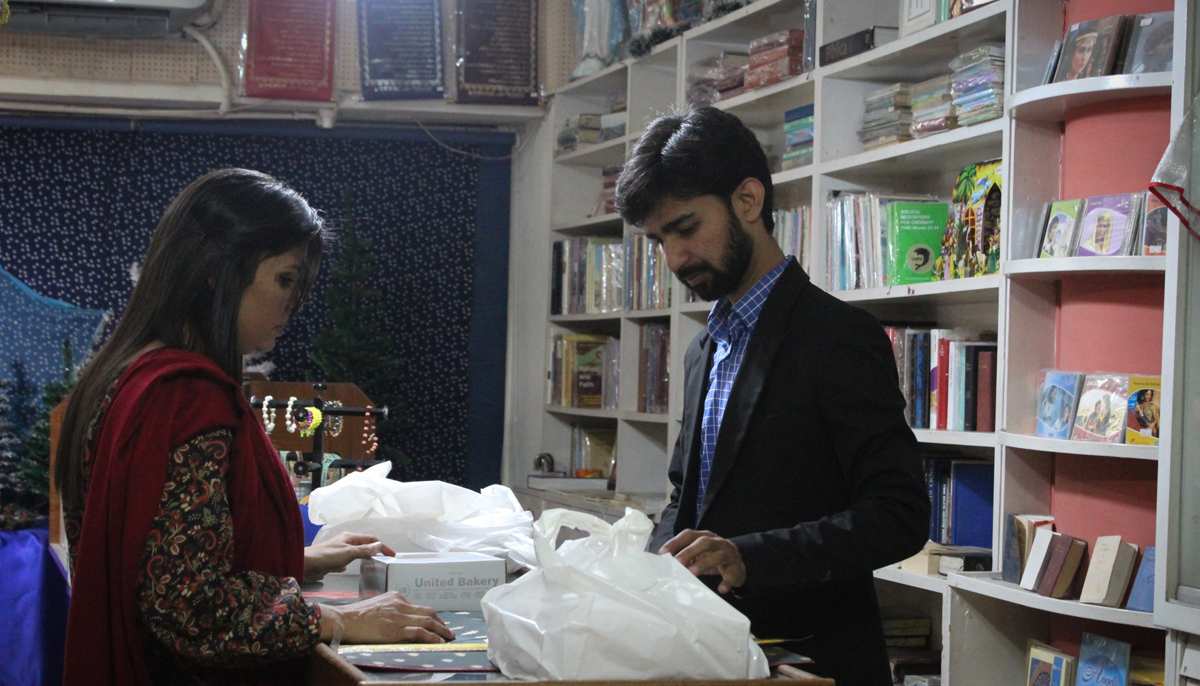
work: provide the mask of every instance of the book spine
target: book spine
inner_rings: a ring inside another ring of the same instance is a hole
[[[937,422],[937,429],[944,430],[948,428],[947,423],[950,398],[949,378],[950,368],[950,340],[939,339],[937,352],[938,358],[938,380],[939,396]]]
[[[874,48],[874,28],[872,27],[844,37],[822,46],[820,50],[820,65],[824,66],[856,55]]]
[[[979,350],[978,346],[969,346],[966,351],[964,362],[964,404],[963,431],[975,431],[976,419],[976,374],[978,355]]]
[[[978,379],[977,406],[977,415],[976,430],[982,432],[995,432],[995,406],[996,362],[997,352],[992,350],[980,352],[977,371]]]

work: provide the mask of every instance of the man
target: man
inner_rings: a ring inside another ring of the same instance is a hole
[[[622,216],[662,244],[670,270],[706,300],[716,300],[707,328],[690,345],[685,360],[683,424],[669,470],[674,489],[650,548],[674,556],[698,576],[718,575],[717,590],[751,619],[753,632],[763,638],[806,639],[794,649],[815,659],[814,671],[848,685],[889,685],[891,681],[871,571],[919,552],[927,538],[930,511],[917,444],[903,417],[904,405],[890,343],[875,318],[822,292],[773,241],[772,189],[767,159],[754,134],[733,115],[708,107],[654,120],[637,144],[618,181],[617,202]]]

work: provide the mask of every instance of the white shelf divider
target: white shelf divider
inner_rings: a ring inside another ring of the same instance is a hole
[[[846,302],[874,302],[896,300],[927,300],[947,304],[997,301],[1001,276],[997,274],[977,277],[925,283],[829,292]]]
[[[1134,256],[1117,256],[1115,257],[1087,257],[1039,258],[1012,260],[1003,264],[1002,272],[1010,277],[1055,280],[1061,276],[1075,274],[1116,273],[1164,273],[1167,260],[1162,257]]]
[[[627,310],[623,310],[623,316],[627,319],[641,319],[662,318],[669,317],[671,313],[670,309],[663,308],[663,309]]]
[[[990,432],[979,432],[913,429],[914,434],[919,442],[929,444],[935,444],[980,447],[995,447],[997,443],[996,433]]]
[[[601,167],[619,164],[624,160],[626,143],[631,140],[635,140],[639,134],[628,134],[624,136],[600,143],[592,144],[580,144],[576,150],[558,155],[554,158],[555,163],[585,166]]]
[[[622,412],[619,417],[625,421],[667,425],[669,422],[669,415],[660,413],[630,412]]]
[[[548,318],[550,322],[559,324],[589,322],[606,322],[610,321],[615,322],[619,321],[622,315],[620,311],[615,312],[587,314],[578,314],[552,315]]]
[[[545,407],[547,412],[563,415],[594,418],[615,419],[619,418],[619,413],[617,410],[595,409],[570,407],[548,404]]]
[[[1153,614],[1081,603],[1074,600],[1053,599],[1024,589],[1019,586],[993,577],[994,572],[951,573],[947,579],[949,586],[964,591],[975,593],[1019,605],[1056,614],[1137,627],[1154,628]]]
[[[945,593],[948,586],[946,577],[939,575],[925,575],[901,570],[898,564],[874,570],[874,578],[892,582],[941,594]]]
[[[1138,97],[1169,96],[1171,92],[1172,74],[1168,72],[1159,73],[1116,75],[1089,78],[1044,85],[1026,89],[1013,94],[1007,103],[1011,115],[1018,120],[1029,121],[1060,122],[1068,111],[1106,101],[1125,100]]]
[[[883,147],[836,159],[817,163],[817,173],[832,174],[860,168],[871,168],[903,158],[905,172],[912,173],[923,170],[927,162],[937,166],[942,166],[938,159],[950,152],[962,149],[975,154],[977,149],[993,147],[999,152],[1005,127],[1008,123],[1002,118],[952,130],[947,132]]]
[[[1057,453],[1129,459],[1159,460],[1159,446],[1116,444],[1046,438],[1007,432],[998,432],[997,437],[1002,445],[1015,448]]]

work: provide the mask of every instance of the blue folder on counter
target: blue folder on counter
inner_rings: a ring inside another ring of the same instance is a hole
[[[951,505],[950,540],[951,545],[965,545],[992,548],[992,521],[994,468],[991,463],[981,462],[955,461],[951,466]]]

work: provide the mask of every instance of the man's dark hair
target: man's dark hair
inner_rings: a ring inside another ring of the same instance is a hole
[[[627,222],[640,226],[664,200],[687,200],[706,195],[715,195],[731,206],[731,194],[747,178],[757,178],[765,189],[762,211],[763,224],[769,234],[773,232],[773,191],[767,158],[754,133],[734,115],[708,106],[660,117],[650,124],[635,146],[618,179],[616,197],[618,211]]]

